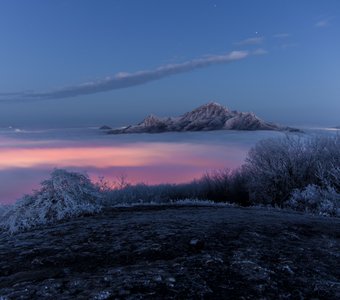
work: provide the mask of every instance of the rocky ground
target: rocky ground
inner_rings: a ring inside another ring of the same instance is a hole
[[[173,299],[340,299],[340,219],[317,217],[293,213],[255,209],[220,207],[137,207],[125,209],[113,209],[99,215],[79,218],[52,226],[10,236],[4,232],[0,233],[0,299]]]

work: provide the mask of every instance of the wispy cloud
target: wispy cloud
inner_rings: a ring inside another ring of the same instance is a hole
[[[315,23],[315,27],[316,27],[320,28],[329,26],[330,24],[329,20],[320,20],[322,21],[317,21],[319,22]]]
[[[109,77],[100,80],[83,83],[78,85],[70,86],[63,88],[45,92],[38,92],[32,91],[8,93],[0,93],[0,101],[15,101],[38,100],[58,99],[74,97],[125,88],[131,87],[144,84],[170,76],[195,70],[217,64],[224,64],[244,59],[254,53],[250,53],[247,51],[233,51],[223,55],[213,55],[192,60],[181,63],[164,65],[152,70],[141,71],[130,73],[121,72]]]
[[[262,48],[259,48],[255,50],[251,53],[254,55],[263,55],[268,54],[268,51]]]
[[[234,43],[234,45],[242,46],[249,45],[258,45],[263,43],[264,41],[264,37],[262,36],[258,36],[260,37],[253,37],[242,40]]]
[[[318,28],[322,28],[327,27],[331,25],[331,20],[333,19],[332,15],[331,17],[324,17],[319,19],[314,25],[314,26]]]

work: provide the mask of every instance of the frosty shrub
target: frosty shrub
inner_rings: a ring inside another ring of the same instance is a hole
[[[1,219],[2,215],[4,215],[8,208],[9,207],[1,204],[0,205],[0,217]]]
[[[259,142],[255,147],[251,149],[248,155],[244,169],[248,176],[248,184],[250,196],[250,201],[255,204],[270,204],[276,206],[282,206],[289,198],[293,190],[298,189],[302,189],[310,184],[314,184],[320,186],[325,185],[325,181],[331,181],[339,180],[339,174],[330,174],[328,170],[340,165],[340,136],[330,137],[320,137],[302,138],[291,136],[287,136],[284,138],[270,139]]]
[[[192,185],[192,189],[194,197],[198,199],[208,199],[217,202],[223,202],[236,203],[240,205],[245,206],[249,205],[248,201],[247,178],[246,174],[241,167],[240,169],[235,170],[225,169],[214,171],[206,174],[195,182],[196,186]]]
[[[324,188],[314,185],[308,185],[306,188],[294,190],[288,202],[287,200],[286,206],[295,210],[300,211],[316,214],[327,216],[336,216],[340,217],[340,194],[333,187]]]
[[[157,203],[162,204],[171,202],[171,200],[175,200],[180,198],[183,199],[183,195],[187,195],[191,192],[184,187],[188,185],[163,184],[157,185],[148,185],[141,183],[133,185],[128,185],[122,188],[117,188],[110,190],[104,191],[104,205],[110,206],[114,206],[118,204],[125,204],[138,203],[142,204],[153,203]]]
[[[44,224],[49,224],[61,220],[76,216],[95,213],[101,210],[101,206],[97,203],[101,196],[98,189],[90,180],[86,175],[81,174],[60,169],[56,169],[51,174],[51,178],[42,182],[39,190],[35,191],[30,195],[26,195],[15,203],[11,208],[7,210],[0,220],[0,226],[12,232],[21,231],[35,227]]]
[[[216,202],[224,202],[235,203],[241,205],[249,205],[248,200],[248,193],[246,183],[246,179],[240,170],[231,171],[227,169],[223,169],[204,174],[201,178],[188,183],[174,184],[169,184],[149,185],[141,183],[132,185],[132,184],[117,188],[113,185],[113,189],[102,179],[99,186],[103,196],[102,204],[105,206],[115,206],[119,204],[125,204],[138,203],[145,204],[149,203],[170,204],[176,201],[184,199],[189,199],[208,200]]]
[[[325,168],[319,167],[318,170],[318,176],[323,186],[327,187],[329,186],[333,188],[337,191],[340,192],[340,168],[339,166],[335,167],[336,166],[331,166],[330,168],[326,170]]]
[[[331,184],[338,189],[339,192],[340,190],[340,166],[332,168],[329,172],[330,181],[330,185]]]

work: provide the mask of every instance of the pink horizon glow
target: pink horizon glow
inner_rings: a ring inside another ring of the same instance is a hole
[[[199,145],[194,144],[152,143],[138,143],[116,146],[86,146],[78,147],[22,148],[2,148],[0,151],[1,155],[0,160],[0,170],[16,168],[33,168],[45,166],[68,167],[93,167],[97,168],[118,167],[138,167],[162,164],[163,165],[170,165],[177,164],[191,166],[211,168],[216,167],[221,164],[221,160],[216,160],[214,156],[221,146]],[[232,149],[229,147],[228,155],[233,154],[239,156],[239,149]]]
[[[176,183],[188,182],[203,175],[207,171],[215,169],[235,168],[242,164],[247,150],[236,146],[229,146],[182,143],[149,142],[147,143],[131,143],[107,146],[108,145],[78,145],[73,146],[67,145],[53,145],[40,147],[35,145],[22,145],[18,147],[3,146],[0,150],[0,177],[4,179],[0,186],[0,203],[9,203],[34,189],[39,187],[39,182],[48,177],[48,173],[54,168],[64,168],[88,173],[91,179],[96,182],[101,175],[110,181],[114,181],[120,174],[127,174],[127,180],[132,184],[142,182],[147,184]],[[11,174],[12,178],[7,174]]]

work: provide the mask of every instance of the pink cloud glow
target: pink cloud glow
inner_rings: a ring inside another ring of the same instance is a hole
[[[188,182],[210,170],[226,168],[235,168],[243,162],[247,150],[234,146],[209,145],[185,143],[167,143],[161,142],[149,143],[131,143],[107,146],[96,144],[92,146],[84,145],[62,145],[58,144],[44,145],[25,144],[8,146],[3,144],[0,148],[0,203],[7,203],[12,202],[26,193],[30,193],[33,188],[37,188],[42,180],[48,177],[48,173],[54,168],[65,168],[88,173],[91,179],[95,181],[101,176],[112,182],[121,174],[127,174],[127,180],[131,183],[143,182],[149,184]]]
[[[207,168],[216,167],[221,164],[220,155],[218,161],[214,155],[218,150],[219,146],[209,146],[189,144],[157,143],[134,143],[136,144],[121,145],[112,147],[106,146],[97,146],[93,147],[89,146],[56,148],[52,147],[48,148],[31,148],[2,148],[0,151],[0,170],[16,168],[35,168],[51,166],[54,167],[93,167],[97,168],[120,167],[139,167],[156,165],[160,164],[165,165],[174,165],[174,164]]]

